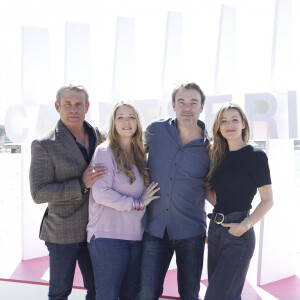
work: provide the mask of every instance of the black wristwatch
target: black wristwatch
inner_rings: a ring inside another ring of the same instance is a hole
[[[90,189],[86,188],[86,187],[82,179],[83,178],[79,178],[80,185],[82,193],[83,194],[85,194],[90,191],[88,190]]]

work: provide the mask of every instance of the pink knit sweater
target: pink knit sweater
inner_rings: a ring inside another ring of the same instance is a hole
[[[140,198],[143,194],[146,188],[144,185],[143,179],[135,165],[133,169],[136,179],[131,185],[129,179],[125,174],[118,171],[114,157],[111,149],[107,142],[105,142],[96,148],[91,164],[95,164],[99,163],[104,165],[107,169],[107,173],[103,178],[96,181],[91,189],[89,199],[89,221],[87,227],[87,238],[88,243],[94,234],[96,238],[107,238],[129,240],[142,240],[143,231],[144,231],[141,219],[144,213],[144,210],[137,211],[132,208],[133,198]]]

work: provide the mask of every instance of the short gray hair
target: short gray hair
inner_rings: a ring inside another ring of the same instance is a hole
[[[71,91],[82,92],[85,96],[86,105],[89,101],[89,96],[85,87],[81,86],[82,85],[74,86],[70,84],[71,85],[66,86],[62,86],[57,92],[56,95],[56,99],[60,104],[60,100],[61,94],[65,91]]]

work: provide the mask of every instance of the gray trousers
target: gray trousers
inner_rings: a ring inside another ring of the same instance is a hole
[[[253,228],[252,228],[240,237],[235,237],[229,233],[227,228],[215,223],[213,214],[210,224],[208,234],[208,279],[209,283],[204,300],[240,300],[249,265],[255,248],[255,236]],[[225,216],[224,223],[240,223],[248,214],[248,212],[235,212]]]

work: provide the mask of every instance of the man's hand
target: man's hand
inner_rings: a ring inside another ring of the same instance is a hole
[[[86,188],[91,188],[92,186],[97,180],[102,178],[106,173],[106,168],[102,165],[99,164],[93,165],[90,164],[84,172],[82,176],[82,180],[84,183]]]

